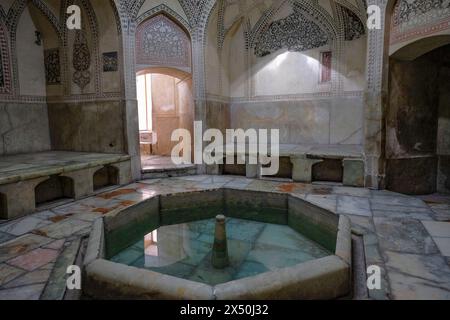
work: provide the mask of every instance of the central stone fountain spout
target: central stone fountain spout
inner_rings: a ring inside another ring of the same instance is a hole
[[[213,247],[212,256],[212,266],[217,269],[223,269],[229,266],[229,261],[227,244],[226,227],[226,217],[223,215],[216,216],[215,233],[214,243]]]

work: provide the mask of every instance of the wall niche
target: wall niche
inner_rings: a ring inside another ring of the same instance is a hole
[[[93,176],[93,181],[94,191],[102,189],[111,186],[118,185],[119,183],[119,170],[116,168],[112,166],[104,166],[104,167],[95,172]]]
[[[36,207],[42,206],[49,203],[61,200],[70,199],[74,199],[74,183],[72,179],[68,177],[58,176],[55,175],[37,185],[35,189],[35,197]]]

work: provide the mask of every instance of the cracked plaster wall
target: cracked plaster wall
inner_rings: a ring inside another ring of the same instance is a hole
[[[9,103],[4,103],[0,102],[0,156],[5,155],[29,152],[49,151],[51,146],[46,104],[31,104]]]

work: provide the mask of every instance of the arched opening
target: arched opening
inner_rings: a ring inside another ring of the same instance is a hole
[[[74,183],[72,179],[68,177],[60,176],[55,175],[37,185],[35,189],[35,197],[36,207],[42,206],[58,201],[74,198]]]
[[[399,49],[391,54],[391,58],[394,58],[398,60],[411,61],[416,59],[425,54],[448,44],[450,44],[450,35],[441,35],[437,36],[427,37],[414,42]]]
[[[146,20],[139,25],[136,32],[137,91],[139,116],[141,162],[143,172],[149,172],[153,170],[170,169],[178,167],[172,162],[171,155],[174,146],[179,143],[171,140],[173,132],[178,129],[186,129],[193,137],[194,105],[191,70],[191,42],[188,33],[176,22],[164,14],[159,14]]]
[[[369,51],[369,59],[377,53],[380,65],[367,63],[368,70],[369,90],[375,92],[367,96],[365,118],[366,185],[376,188],[387,188],[387,166],[389,137],[391,133],[387,132],[387,112],[389,108],[389,102],[388,91],[390,86],[390,57],[405,60],[414,60],[424,54],[429,50],[436,49],[446,43],[439,44],[433,48],[428,48],[424,51],[415,49],[412,54],[409,50],[421,40],[434,37],[450,34],[449,24],[443,22],[448,12],[449,1],[431,1],[388,0],[386,6],[381,7],[384,11],[384,36],[382,41],[375,39],[377,31],[371,34],[375,36],[368,41],[375,44]],[[424,46],[422,41],[419,46]],[[371,70],[373,66],[377,67]]]
[[[291,162],[290,157],[280,157],[279,160],[279,170],[277,175],[275,176],[281,178],[291,179],[292,177],[293,166]]]
[[[119,183],[119,171],[116,167],[110,166],[104,166],[104,167],[96,171],[93,176],[93,185],[94,191],[96,191],[111,186],[118,185]]]
[[[223,165],[221,165],[220,169],[220,173],[223,175],[244,176],[245,178],[246,174],[246,165],[244,164],[239,164],[237,159],[238,159],[236,155],[234,158],[233,164],[228,164],[225,160]]]
[[[280,156],[279,159],[279,168],[277,174],[269,177],[270,178],[271,178],[292,179],[293,171],[293,166],[290,157],[286,157]],[[261,166],[264,167],[269,168],[271,164],[265,164]]]
[[[137,77],[137,85],[140,135],[141,151],[144,166],[149,160],[158,157],[170,157],[173,148],[178,142],[171,141],[171,136],[173,131],[180,128],[193,132],[193,110],[192,79],[190,75],[175,71],[172,73],[170,69],[154,71],[150,69],[139,73]]]
[[[409,194],[429,194],[437,192],[450,192],[450,126],[450,45],[446,44],[436,49],[436,44],[444,38],[440,37],[434,40],[429,38],[423,39],[404,47],[389,59],[389,93],[388,100],[389,106],[386,113],[386,186],[388,190]]]
[[[0,194],[0,219],[7,219],[7,198],[5,194],[1,193]]]
[[[431,3],[424,1],[417,1],[413,6],[408,0],[388,0],[386,16],[385,41],[386,45],[383,73],[383,89],[387,94],[382,110],[378,111],[383,117],[382,135],[380,141],[383,165],[379,175],[385,176],[385,185],[387,189],[410,194],[427,194],[435,192],[448,192],[448,153],[444,137],[448,135],[447,114],[448,106],[446,94],[449,90],[446,84],[447,62],[441,57],[450,42],[450,29],[442,21],[447,14],[449,3],[445,1],[435,1]]]
[[[341,159],[325,159],[320,162],[313,165],[312,172],[312,182],[326,182],[343,183],[343,168]]]

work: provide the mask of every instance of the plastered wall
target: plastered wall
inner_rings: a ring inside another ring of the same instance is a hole
[[[337,49],[337,40],[332,40],[327,44],[316,48],[300,51],[282,48],[262,57],[256,56],[254,47],[248,48],[248,24],[253,27],[260,20],[262,15],[258,8],[250,8],[248,12],[237,14],[238,8],[226,8],[223,19],[219,10],[210,17],[207,38],[206,70],[208,99],[229,107],[230,122],[231,128],[257,128],[280,129],[281,143],[310,144],[363,144],[363,120],[364,100],[363,95],[366,85],[366,45],[367,39],[364,34],[352,40],[342,41]],[[331,51],[333,56],[331,67],[332,78],[325,82],[321,82],[322,52]],[[284,4],[266,25],[270,27],[270,21],[278,21],[291,15],[293,11],[289,4]],[[217,45],[221,19],[225,20],[224,24],[229,26],[221,44]],[[316,5],[332,14],[330,2],[326,1]]]

